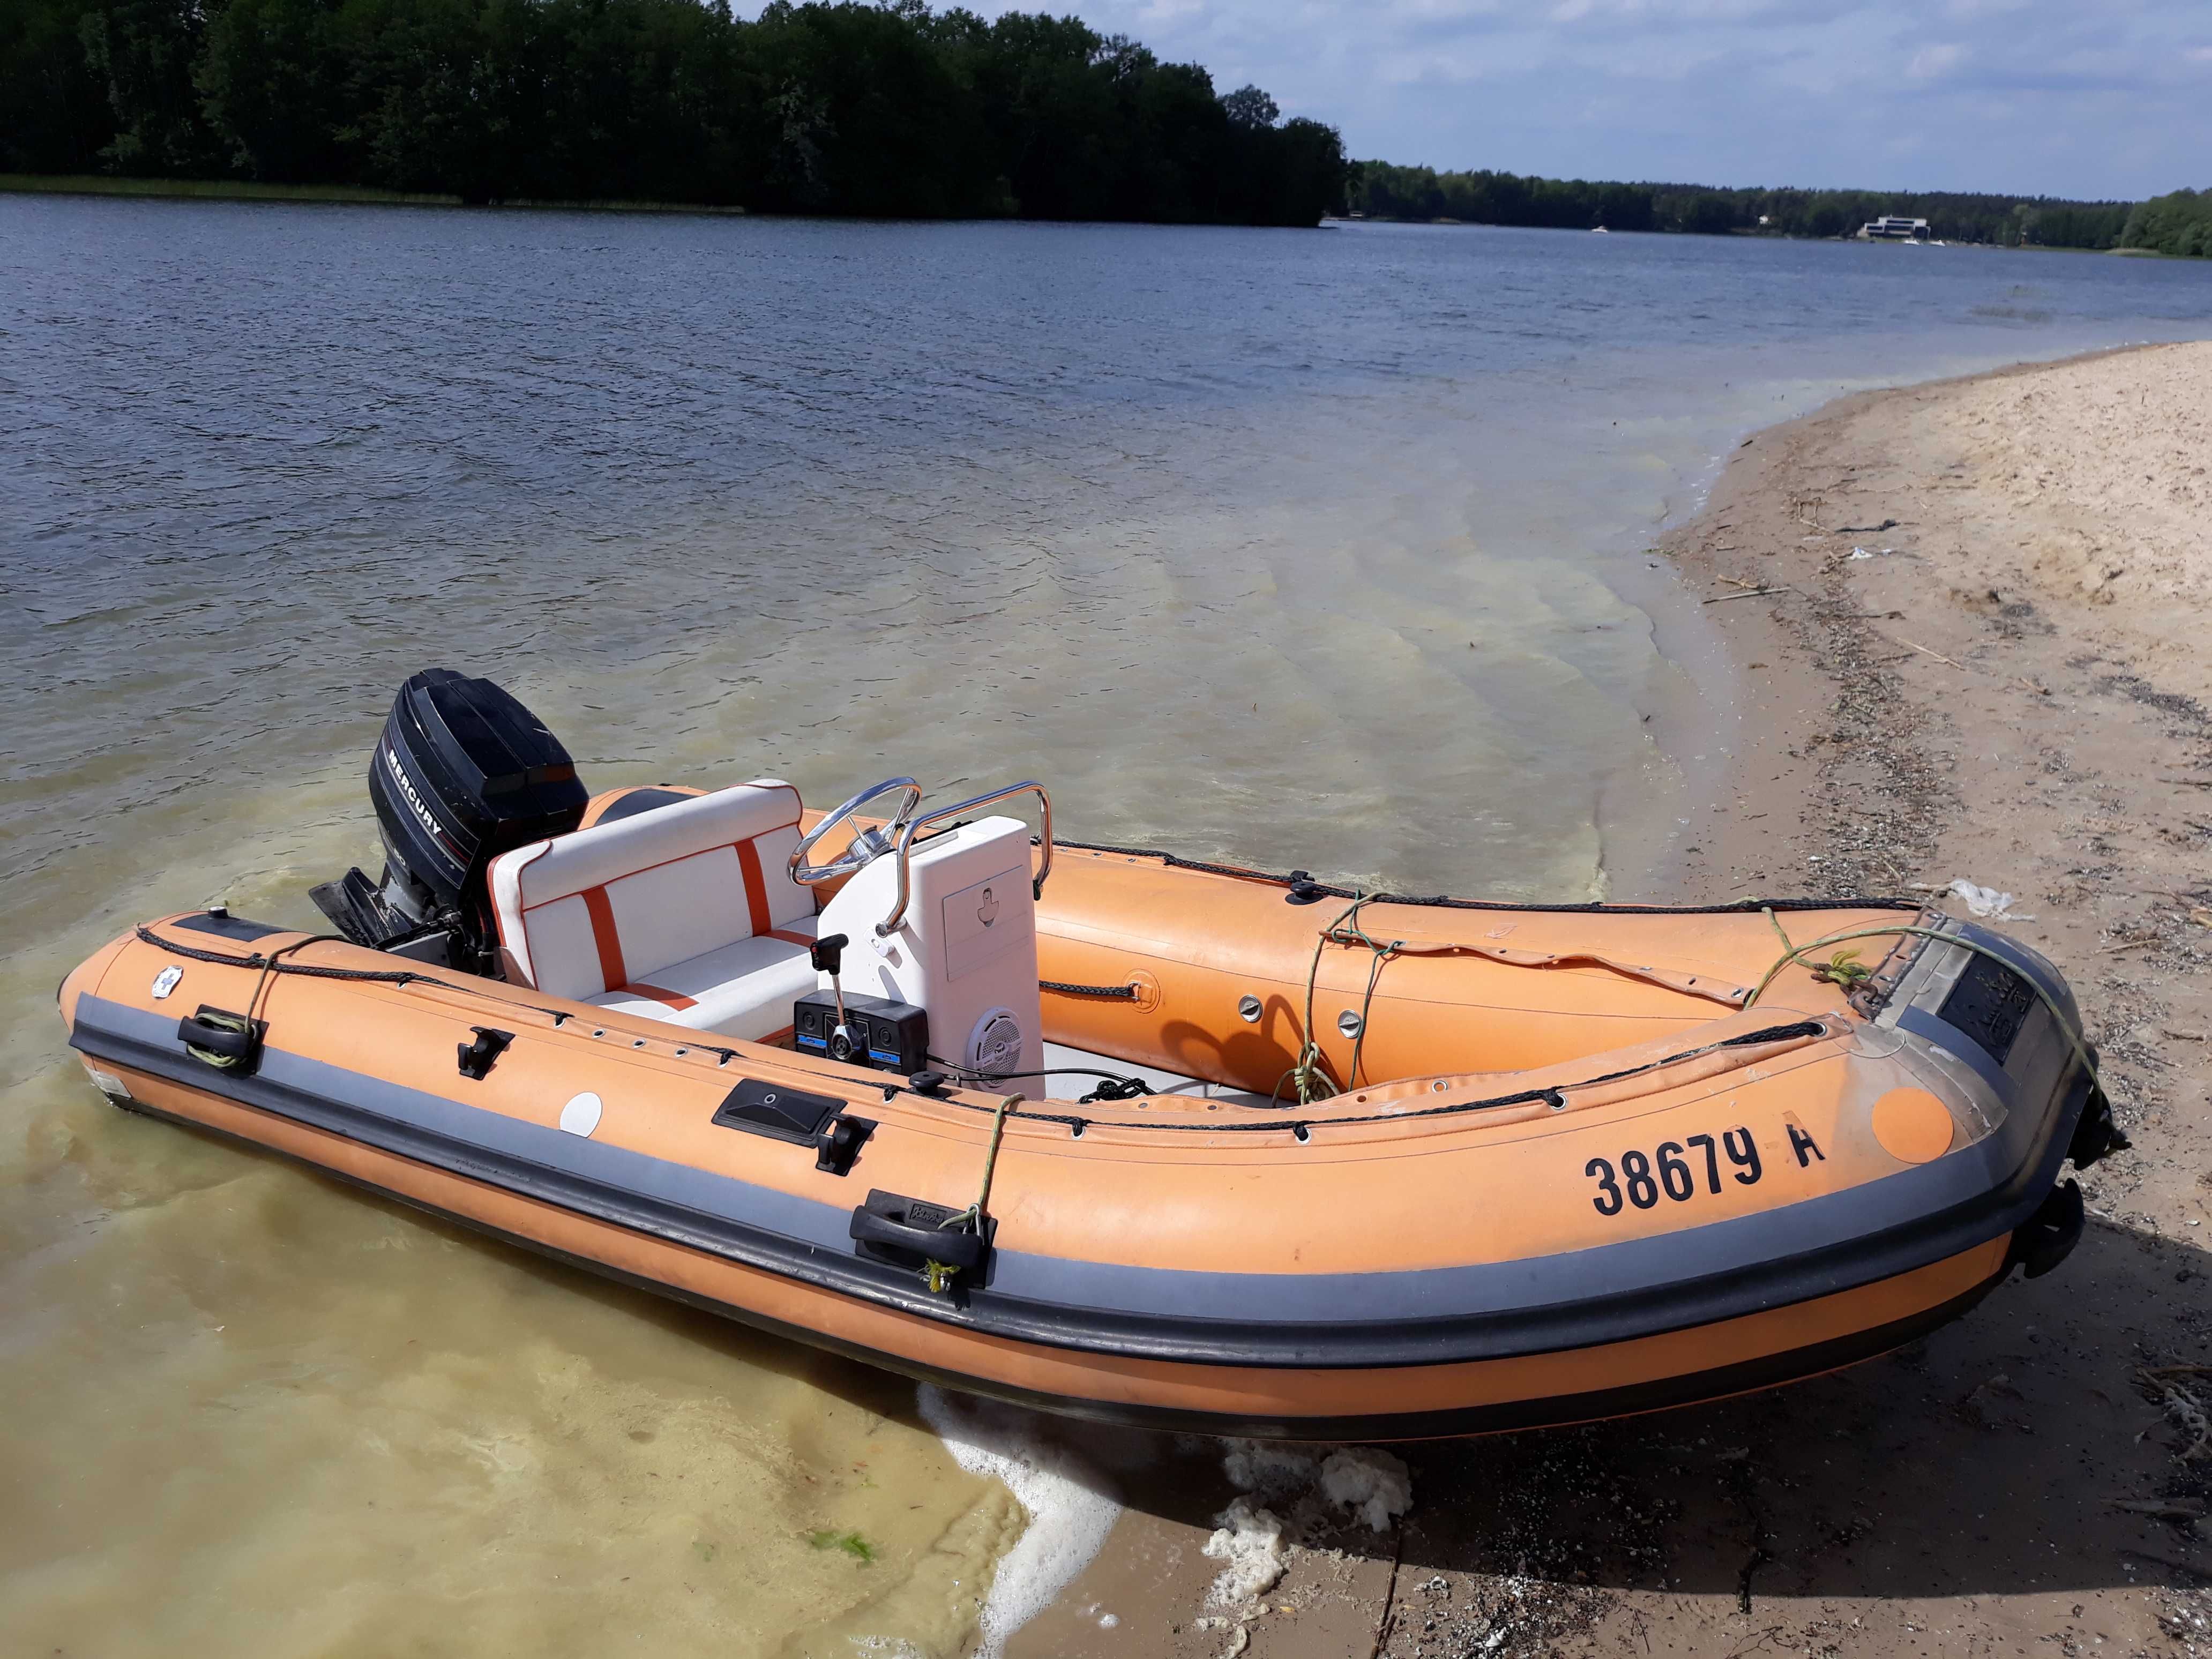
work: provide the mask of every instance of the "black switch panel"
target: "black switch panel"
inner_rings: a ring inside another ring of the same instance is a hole
[[[817,990],[795,1000],[793,1044],[801,1053],[834,1059],[845,1063],[909,1075],[927,1066],[928,1037],[926,1012],[920,1007],[891,1000],[848,994],[844,1000],[846,1023],[855,1041],[849,1052],[840,1052],[834,1035],[837,1023],[837,1000],[832,992]]]

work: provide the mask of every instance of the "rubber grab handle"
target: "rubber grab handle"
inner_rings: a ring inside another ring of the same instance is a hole
[[[177,1036],[179,1042],[230,1060],[241,1062],[252,1057],[260,1047],[259,1039],[249,1031],[234,1030],[204,1022],[197,1016],[186,1016],[179,1021]]]
[[[854,1241],[883,1246],[971,1272],[980,1269],[987,1253],[987,1240],[978,1233],[933,1226],[921,1226],[892,1219],[857,1206],[852,1213],[849,1235]]]

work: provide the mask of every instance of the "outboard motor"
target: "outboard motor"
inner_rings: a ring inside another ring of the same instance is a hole
[[[499,853],[577,829],[588,798],[567,749],[532,713],[499,685],[442,668],[420,672],[403,684],[378,742],[368,778],[386,857],[381,881],[374,882],[358,868],[311,891],[314,902],[347,938],[367,946],[482,974],[495,972],[496,945],[485,871]]]

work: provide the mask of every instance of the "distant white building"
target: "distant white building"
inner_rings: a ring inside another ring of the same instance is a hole
[[[1930,238],[1929,222],[1923,218],[1910,218],[1894,216],[1885,216],[1863,224],[1857,234],[1858,239],[1927,241]]]

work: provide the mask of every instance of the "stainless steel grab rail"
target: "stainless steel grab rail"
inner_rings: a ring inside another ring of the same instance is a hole
[[[1023,793],[1034,792],[1041,804],[1041,861],[1032,881],[1033,898],[1041,898],[1042,887],[1051,870],[1054,848],[1051,808],[1048,794],[1041,784],[1032,781],[1021,782],[939,809],[912,820],[903,830],[896,848],[896,901],[885,920],[875,926],[878,937],[887,937],[900,925],[908,908],[910,896],[909,853],[918,834],[925,825],[981,808]]]

